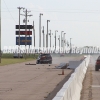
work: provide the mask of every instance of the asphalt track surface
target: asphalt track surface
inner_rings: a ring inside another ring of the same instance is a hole
[[[82,92],[81,95],[81,99],[79,100],[100,100],[100,68],[99,71],[95,71],[95,66],[97,58],[99,55],[91,55],[91,58],[87,71],[83,84]]]
[[[79,60],[82,58],[80,57],[54,57],[53,59],[53,63],[52,65],[46,64],[30,65],[24,65],[27,63],[27,64],[30,63],[32,64],[33,63],[35,64],[37,62],[35,61],[26,62],[22,63],[12,64],[13,65],[0,66],[0,100],[52,100],[52,99],[60,89],[63,85],[69,78],[71,74],[75,70],[69,69],[65,69],[64,71],[64,75],[60,75],[62,74],[62,69],[55,69],[55,66],[63,62],[69,62],[71,60]]]
[[[92,100],[100,100],[100,68],[99,71],[95,71],[95,65],[97,58],[99,55],[95,55],[91,57],[92,62],[91,60],[92,73],[92,87],[91,85],[92,89]]]

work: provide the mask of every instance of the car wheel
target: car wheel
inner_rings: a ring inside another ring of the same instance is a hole
[[[40,64],[40,61],[37,61],[37,64]]]
[[[50,61],[49,64],[52,64],[52,61]]]
[[[96,67],[95,66],[95,71],[99,71],[100,70]]]

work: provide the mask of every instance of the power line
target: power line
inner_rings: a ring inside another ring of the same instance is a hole
[[[53,21],[58,21],[56,22],[61,21],[67,21],[72,22],[70,21],[79,22],[100,22],[100,20],[98,21],[89,21],[77,20],[60,20],[50,19]],[[10,18],[6,18],[8,17],[4,18],[1,18],[7,20],[8,19],[12,19]],[[41,19],[45,21],[48,19]],[[36,20],[38,21],[38,19],[33,19]],[[14,18],[17,19],[19,18]]]
[[[15,23],[17,23],[10,12],[5,2],[5,0],[3,0],[8,11]]]
[[[56,12],[57,13],[96,13],[100,14],[100,11],[92,11],[94,12],[90,11],[92,12],[86,11],[88,12],[84,11],[86,12],[77,12],[65,11],[44,11],[42,12],[52,13]],[[31,10],[31,11],[39,13],[37,12],[41,12],[39,11],[37,11]],[[3,12],[9,12],[9,11],[0,11]],[[18,11],[15,12],[15,11],[11,11],[10,12],[14,12],[16,13]]]
[[[51,12],[64,13],[100,13],[100,10],[91,10],[77,9],[71,9],[67,10],[65,9],[59,10],[61,9],[57,10],[59,9],[55,10],[57,9],[52,10],[54,9],[50,10],[52,9],[49,10],[47,9],[43,9],[43,12],[49,12],[47,13]],[[40,11],[39,9],[33,9],[33,7],[31,11],[37,12],[41,12]],[[11,11],[10,9],[10,12],[15,12],[18,10],[11,9],[13,10]],[[4,10],[5,11],[2,10],[2,12],[8,12]]]
[[[91,10],[92,9],[88,10],[88,9],[43,9],[43,10],[46,10],[49,11],[50,10],[50,11],[57,11],[57,10],[60,11],[60,10],[64,11],[65,10],[65,11],[73,10],[73,11],[77,10],[77,11],[80,10],[80,11],[100,11],[100,10],[96,9],[95,10]],[[31,8],[31,9],[34,9],[34,10],[40,10],[38,8]],[[15,9],[16,10],[16,8],[9,8],[9,9]],[[7,9],[2,7],[2,9]],[[30,9],[30,8],[29,9]]]

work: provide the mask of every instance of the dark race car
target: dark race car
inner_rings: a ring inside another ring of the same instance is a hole
[[[52,64],[52,58],[51,54],[47,53],[46,54],[42,53],[44,54],[41,53],[38,57],[36,63],[37,64],[45,64],[43,63],[48,64]]]

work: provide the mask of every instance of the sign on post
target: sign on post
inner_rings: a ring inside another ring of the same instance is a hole
[[[32,45],[32,37],[20,37],[20,45]],[[16,37],[16,45],[19,45],[19,37]],[[25,42],[26,42],[26,43],[25,44]]]
[[[20,25],[20,29],[26,29],[26,25]],[[32,29],[34,27],[31,25],[27,25],[27,29]],[[16,25],[16,29],[19,29],[19,25]]]
[[[28,32],[24,31],[20,31],[20,35],[32,35],[32,31],[26,31]],[[16,31],[16,35],[19,35],[19,31]]]

